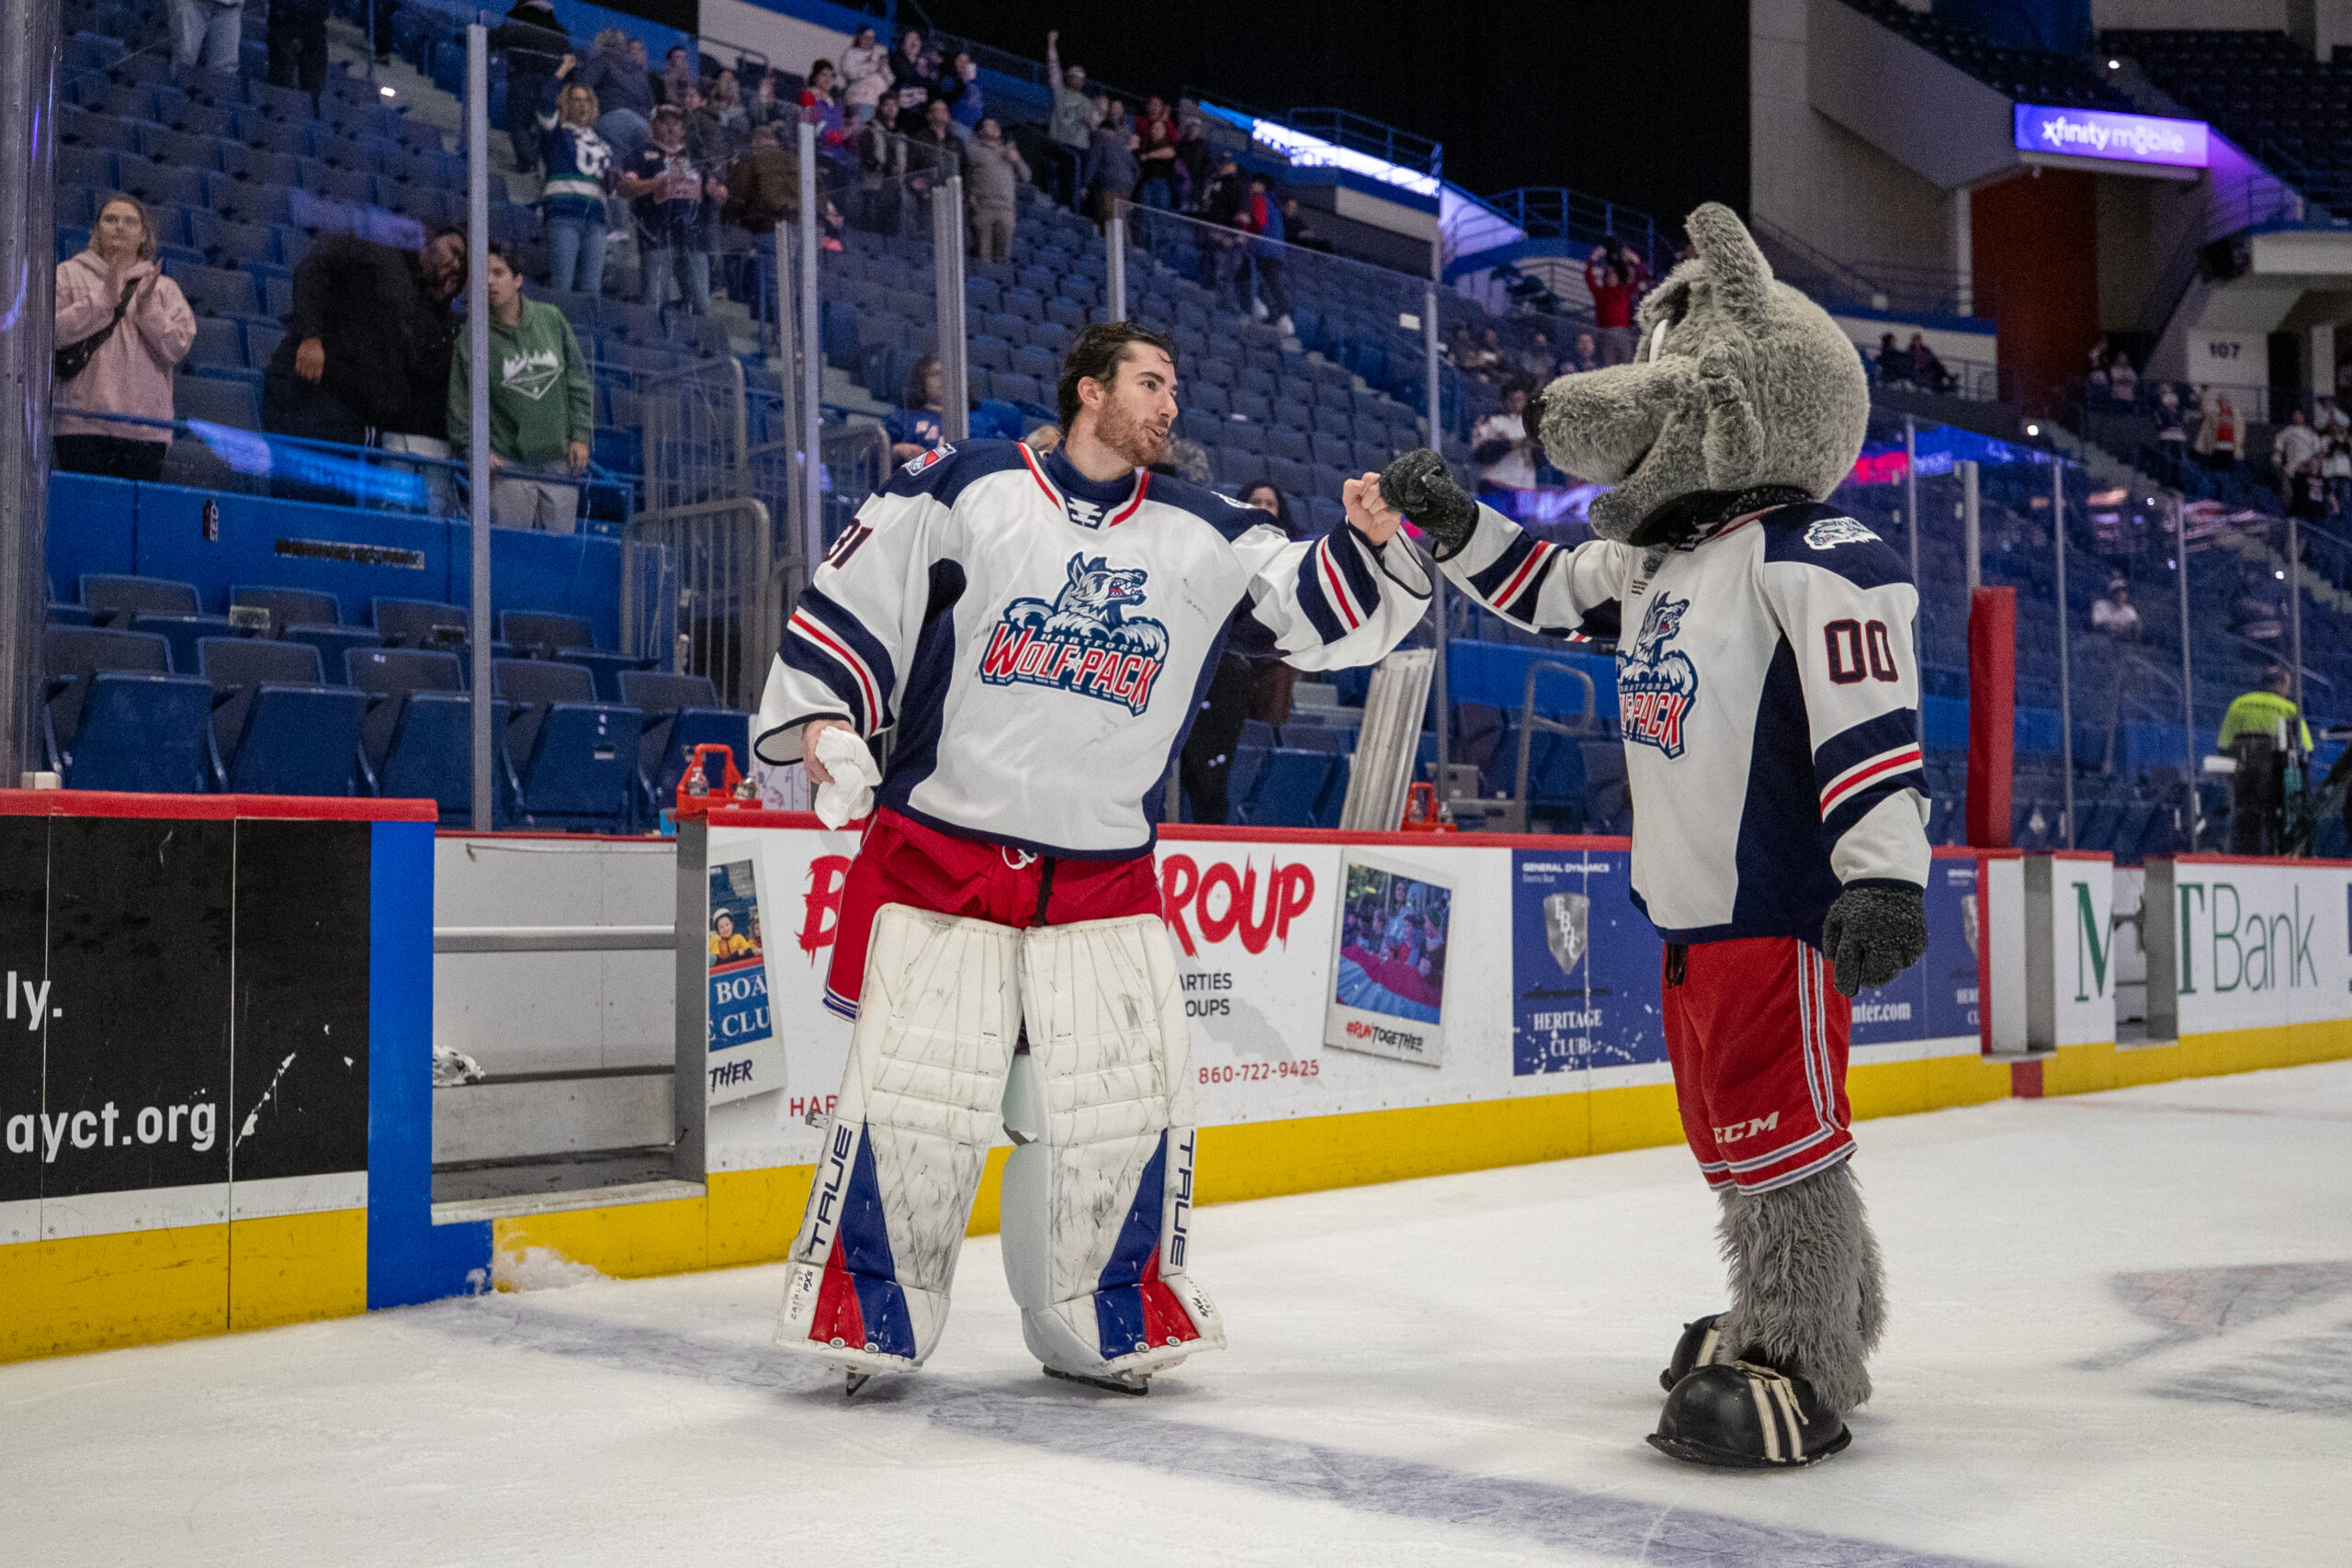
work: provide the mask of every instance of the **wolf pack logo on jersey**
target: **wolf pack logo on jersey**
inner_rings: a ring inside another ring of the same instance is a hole
[[[903,472],[910,476],[919,475],[938,463],[954,455],[956,449],[951,444],[942,441],[933,448],[908,461],[903,467]]]
[[[1835,517],[1814,522],[1805,531],[1804,541],[1812,550],[1826,551],[1848,544],[1878,541],[1879,536],[1852,517]]]
[[[1069,561],[1067,584],[1053,601],[1026,597],[1014,600],[991,632],[981,660],[981,680],[995,686],[1023,682],[1059,689],[1124,705],[1136,716],[1144,711],[1165,664],[1169,637],[1162,622],[1125,613],[1146,600],[1147,570],[1111,567],[1104,557],[1080,553]]]
[[[1689,604],[1688,599],[1654,598],[1618,675],[1622,729],[1627,739],[1657,748],[1669,760],[1682,754],[1685,745],[1685,723],[1699,685],[1695,669],[1686,653],[1667,647],[1679,634]]]

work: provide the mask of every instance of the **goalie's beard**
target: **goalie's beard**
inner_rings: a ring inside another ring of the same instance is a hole
[[[1102,445],[1136,468],[1145,468],[1166,460],[1170,444],[1166,431],[1154,428],[1123,409],[1115,400],[1106,400],[1096,413],[1096,437]]]

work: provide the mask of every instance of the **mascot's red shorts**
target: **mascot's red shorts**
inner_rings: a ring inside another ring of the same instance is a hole
[[[845,1018],[855,1019],[874,918],[885,904],[893,904],[1020,928],[1160,914],[1162,904],[1155,861],[1151,854],[1116,861],[1059,859],[941,832],[885,808],[872,819],[845,878],[824,999],[826,1007]]]
[[[1851,1004],[1827,983],[1827,964],[1818,950],[1796,938],[1761,938],[1667,947],[1663,965],[1664,1027],[1686,1137],[1711,1185],[1761,1192],[1799,1180],[1849,1156],[1852,1149],[1846,1085]]]

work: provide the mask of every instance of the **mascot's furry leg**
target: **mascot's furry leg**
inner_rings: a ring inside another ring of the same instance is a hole
[[[1728,1186],[1720,1190],[1722,1250],[1729,1269],[1733,1307],[1689,1325],[1661,1381],[1671,1392],[1653,1445],[1678,1458],[1715,1465],[1761,1468],[1806,1464],[1841,1450],[1851,1441],[1841,1416],[1867,1402],[1872,1391],[1867,1365],[1883,1329],[1885,1292],[1881,1258],[1849,1162],[1843,1161],[1792,1185],[1751,1194]]]
[[[1865,1362],[1877,1347],[1884,1316],[1884,1286],[1880,1256],[1849,1161],[1789,1187],[1752,1196],[1729,1188],[1723,1194],[1722,1247],[1729,1269],[1733,1305],[1720,1324],[1724,1342],[1752,1349],[1756,1359],[1806,1380],[1827,1409],[1842,1414],[1867,1403],[1872,1389]]]

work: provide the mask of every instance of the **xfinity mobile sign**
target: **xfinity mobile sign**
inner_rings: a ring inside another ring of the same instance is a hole
[[[2136,164],[2200,168],[2208,165],[2208,125],[2204,122],[2102,110],[2020,104],[2014,105],[2014,144],[2018,151],[2051,155],[2067,155]]]

